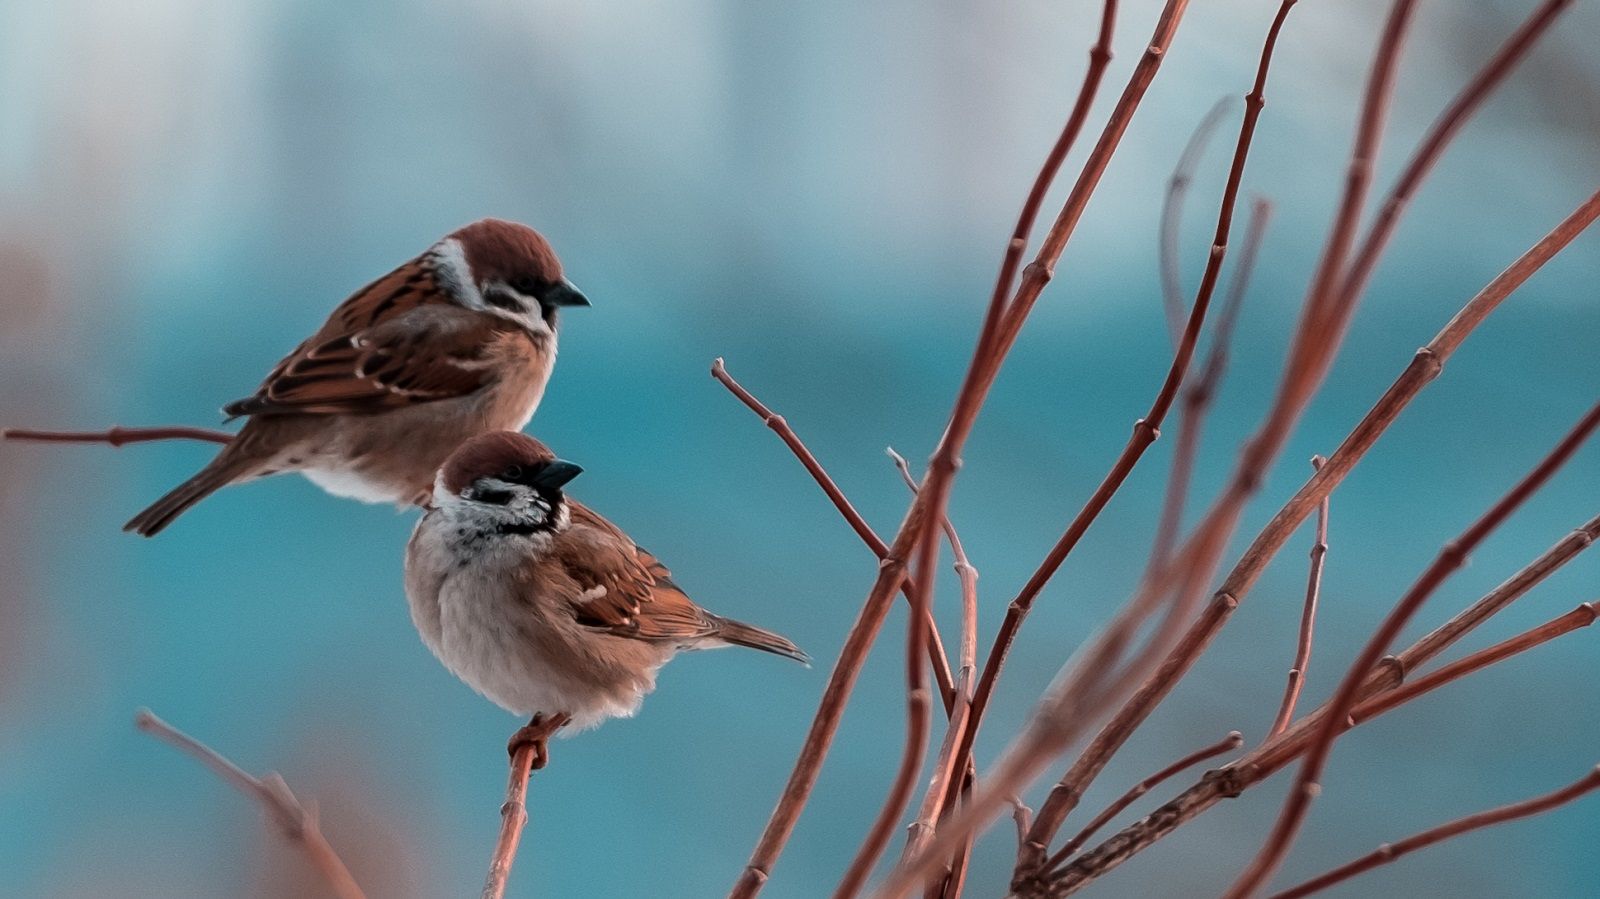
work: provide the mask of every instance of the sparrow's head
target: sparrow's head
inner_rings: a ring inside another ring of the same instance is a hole
[[[563,487],[583,470],[577,465],[557,458],[542,442],[521,433],[502,431],[480,435],[462,444],[446,461],[436,477],[434,495],[436,507],[494,521],[498,531],[527,534],[561,529],[569,521]]]
[[[441,283],[460,305],[504,318],[536,334],[553,332],[560,307],[590,305],[588,300],[563,274],[561,263],[546,239],[529,226],[489,217],[461,228],[442,239],[427,254]]]

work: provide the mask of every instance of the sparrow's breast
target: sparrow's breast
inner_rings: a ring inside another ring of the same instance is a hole
[[[419,525],[408,553],[407,591],[413,617],[424,641],[449,670],[488,699],[518,715],[567,713],[573,717],[572,728],[578,731],[612,717],[630,716],[654,686],[655,671],[671,653],[661,648],[600,633],[577,623],[557,585],[541,579],[529,562],[535,538],[483,534],[460,522],[448,522],[444,513],[432,512]]]

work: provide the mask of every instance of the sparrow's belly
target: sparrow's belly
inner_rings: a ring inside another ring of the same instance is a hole
[[[457,573],[446,576],[438,593],[437,624],[432,640],[424,627],[424,639],[449,670],[493,702],[520,716],[565,713],[572,716],[571,730],[582,730],[609,718],[631,716],[654,686],[656,669],[670,656],[670,651],[635,641],[624,641],[580,626],[569,616],[545,615],[546,604],[519,594],[510,580]]]

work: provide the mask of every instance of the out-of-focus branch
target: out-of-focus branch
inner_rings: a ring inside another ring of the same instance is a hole
[[[546,740],[569,722],[571,716],[560,714],[540,719],[519,731],[511,757],[506,798],[501,808],[501,826],[482,893],[482,899],[502,899],[528,818],[526,800],[532,771],[545,765]]]
[[[1168,180],[1161,213],[1158,246],[1163,305],[1170,336],[1174,349],[1180,345],[1186,320],[1180,248],[1184,202],[1199,161],[1227,110],[1229,98],[1224,97],[1211,108],[1196,127],[1182,151]]]
[[[105,431],[54,431],[27,429],[5,429],[0,432],[0,439],[29,442],[82,443],[105,443],[117,448],[132,443],[174,440],[188,440],[226,444],[234,438],[231,433],[219,430],[182,426],[152,427],[131,427],[113,426]]]
[[[365,895],[342,860],[320,831],[314,809],[301,804],[280,775],[272,771],[260,778],[251,775],[211,748],[167,723],[148,710],[142,709],[135,714],[135,723],[138,728],[198,760],[225,782],[260,805],[275,822],[286,838],[299,847],[339,899],[365,899]]]
[[[1289,671],[1284,695],[1277,715],[1268,735],[1269,739],[1282,733],[1293,718],[1293,713],[1303,686],[1312,648],[1314,627],[1326,554],[1328,549],[1329,497],[1324,497],[1318,507],[1315,540],[1311,549],[1307,587],[1298,634],[1294,661]],[[1313,470],[1319,470],[1326,460],[1319,455],[1312,458]]]
[[[1241,732],[1233,731],[1220,741],[1202,748],[1176,761],[1141,781],[1108,806],[1046,861],[1045,870],[1051,870],[1063,864],[1097,832],[1108,822],[1156,786],[1203,761],[1235,750],[1244,744]]]
[[[1550,793],[1519,802],[1469,815],[1392,843],[1385,843],[1369,854],[1285,891],[1273,895],[1270,899],[1295,899],[1316,893],[1374,868],[1394,861],[1407,854],[1464,834],[1498,824],[1544,813],[1564,805],[1600,788],[1600,765],[1575,782]]]
[[[1212,405],[1228,363],[1234,329],[1272,212],[1271,201],[1256,196],[1252,201],[1243,247],[1224,302],[1219,312],[1209,354],[1197,375],[1185,384],[1178,418],[1179,424],[1164,498],[1148,566],[1152,570],[1164,563],[1169,555],[1180,530],[1205,419]]]
[[[742,403],[759,417],[790,449],[860,538],[881,561],[888,552],[888,547],[860,514],[809,449],[783,417],[772,410],[728,373],[722,358],[718,357],[713,362],[710,373]],[[954,681],[943,644],[930,609],[927,613],[926,648],[946,710],[951,710],[955,701]],[[900,587],[910,603],[915,590],[914,583],[908,578]]]

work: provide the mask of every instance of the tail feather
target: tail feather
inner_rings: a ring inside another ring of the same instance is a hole
[[[125,524],[123,529],[149,538],[163,530],[178,516],[215,491],[235,481],[241,473],[238,466],[225,452],[195,475],[172,490]]]
[[[759,650],[792,659],[808,666],[812,663],[810,657],[790,640],[776,633],[734,620],[719,617],[716,637],[727,643]]]

